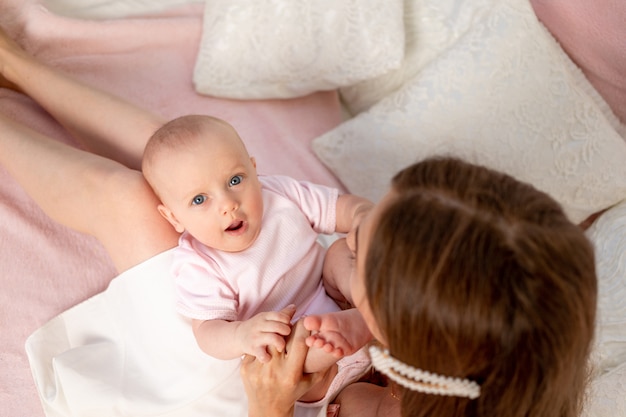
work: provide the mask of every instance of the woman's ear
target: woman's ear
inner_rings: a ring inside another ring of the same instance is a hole
[[[159,204],[157,208],[159,212],[174,228],[178,233],[183,233],[185,230],[184,226],[179,222],[171,210],[163,204]]]

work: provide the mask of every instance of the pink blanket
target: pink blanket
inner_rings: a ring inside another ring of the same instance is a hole
[[[36,0],[0,0],[0,24],[29,51],[44,61],[92,84],[122,96],[168,117],[189,113],[207,113],[226,119],[236,127],[256,159],[261,173],[280,173],[340,187],[339,183],[313,154],[309,145],[313,138],[335,127],[342,119],[336,92],[319,93],[299,99],[245,102],[212,98],[195,94],[191,79],[202,28],[202,5],[184,6],[157,16],[109,21],[81,21],[60,17],[48,12]],[[2,348],[0,352],[0,409],[3,415],[15,417],[35,417],[43,415],[24,349],[24,342],[31,333],[59,313],[104,289],[116,273],[105,252],[95,239],[76,233],[53,222],[42,212],[11,177],[0,166],[0,329]],[[70,144],[76,143],[65,131],[29,98],[12,91],[0,90],[0,111],[38,130]]]

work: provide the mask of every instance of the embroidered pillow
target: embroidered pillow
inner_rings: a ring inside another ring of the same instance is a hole
[[[536,18],[527,0],[516,0],[497,3],[454,44],[426,66],[400,89],[382,100],[370,109],[313,141],[314,150],[351,192],[377,200],[383,195],[393,174],[406,165],[433,155],[452,155],[508,173],[550,194],[561,203],[572,221],[579,222],[591,214],[614,204],[626,197],[626,141],[615,131],[619,124],[600,97]]]
[[[453,0],[423,0],[421,1],[404,1],[404,10],[405,49],[404,58],[399,68],[388,71],[381,75],[340,89],[342,101],[349,112],[354,115],[368,109],[386,96],[399,89],[430,62],[456,42],[472,27],[472,23],[483,18],[488,13],[496,0],[475,0],[471,1]]]
[[[596,253],[598,281],[598,305],[595,343],[593,355],[594,373],[592,382],[589,387],[589,395],[582,415],[586,417],[621,416],[626,415],[626,398],[624,394],[626,386],[626,288],[624,284],[626,279],[626,215],[626,200],[602,214],[587,231],[587,235],[594,245]]]
[[[267,98],[287,98],[305,95],[316,91],[334,89],[373,77],[400,66],[404,53],[403,2],[399,0],[317,0],[313,1],[275,0],[212,0],[206,2],[202,39],[194,73],[194,83],[198,92],[212,96],[242,99]]]
[[[594,355],[593,356],[597,375],[606,372],[622,364],[626,364],[626,285],[626,259],[624,255],[626,251],[626,200],[602,214],[585,233],[593,244],[595,249],[598,280],[598,308]]]

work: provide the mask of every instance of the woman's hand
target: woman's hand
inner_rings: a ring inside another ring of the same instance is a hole
[[[304,374],[303,369],[308,349],[305,343],[305,339],[309,334],[300,321],[295,324],[287,343],[286,349],[282,352],[278,352],[274,347],[267,347],[271,357],[269,362],[263,363],[248,355],[244,355],[241,368],[241,375],[248,398],[249,404],[249,417],[292,417],[296,401],[314,385],[321,381],[324,373]]]

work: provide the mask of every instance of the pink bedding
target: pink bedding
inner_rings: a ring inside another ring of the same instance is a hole
[[[81,21],[60,17],[47,12],[36,0],[0,0],[0,24],[29,51],[44,61],[92,84],[122,96],[168,117],[189,113],[207,113],[226,119],[235,126],[257,161],[261,173],[280,173],[340,187],[339,183],[314,155],[309,146],[311,140],[342,122],[339,101],[336,92],[318,93],[299,99],[264,101],[234,101],[201,96],[195,93],[191,79],[202,28],[202,5],[184,6],[158,16],[110,21]],[[94,238],[78,234],[51,221],[0,166],[0,341],[0,408],[2,415],[17,417],[37,417],[43,414],[24,349],[25,339],[43,324],[66,309],[104,290],[116,273],[105,252]],[[61,141],[74,144],[72,138],[38,106],[28,98],[12,91],[0,89],[0,111]]]

